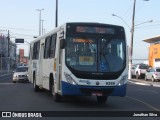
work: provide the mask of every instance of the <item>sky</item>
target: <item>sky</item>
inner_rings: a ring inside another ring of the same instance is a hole
[[[26,42],[23,44],[17,44],[17,49],[21,48],[25,49],[25,56],[28,56],[29,46],[27,42],[34,40],[33,36],[38,36],[39,32],[39,12],[35,9],[43,9],[41,16],[43,21],[44,19],[43,25],[46,33],[54,29],[55,27],[55,6],[56,0],[0,0],[0,33],[7,34],[7,31],[3,30],[9,30],[10,32],[11,40],[14,42],[16,38],[23,38]],[[130,33],[132,23],[132,19],[133,7],[134,0],[58,0],[59,5],[58,8],[58,26],[59,26],[67,22],[94,22],[110,24],[123,26],[125,28],[127,43],[128,46],[130,46],[131,36],[131,31]],[[160,17],[159,13],[160,9],[159,4],[160,6],[160,0],[151,0],[147,1],[141,0],[136,0],[135,23],[135,28],[133,46],[133,59],[148,59],[148,50],[149,44],[142,41],[154,37],[160,36]],[[121,19],[111,15],[115,14],[120,17]],[[154,22],[143,23],[151,20]]]

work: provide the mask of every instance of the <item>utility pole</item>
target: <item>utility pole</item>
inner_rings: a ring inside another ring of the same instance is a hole
[[[132,64],[133,50],[133,44],[134,34],[135,22],[134,24],[135,20],[135,10],[136,4],[136,0],[134,0],[133,8],[132,21],[131,35],[131,39],[130,48],[129,54],[130,52],[129,56],[130,54],[129,59],[129,66],[128,79],[131,79],[131,74]],[[142,0],[145,1],[150,1],[148,0]],[[151,20],[151,22],[152,22],[152,21]]]
[[[134,0],[133,13],[132,19],[132,23],[131,36],[131,46],[130,44],[131,48],[130,47],[131,51],[130,49],[131,60],[131,64],[132,64],[132,60],[133,50],[133,46],[134,32],[134,28],[135,24],[134,26],[135,16],[135,10],[136,0]]]
[[[45,10],[43,9],[36,9],[36,11],[39,11],[39,36],[41,36],[41,14],[42,10]]]
[[[8,44],[8,60],[6,61],[8,61],[7,65],[8,71],[9,73],[10,67],[10,33],[8,29],[8,38],[7,36]]]
[[[44,22],[43,24],[44,20],[41,20],[42,24],[42,36],[44,33],[44,27],[43,29]]]
[[[133,46],[134,32],[134,24],[135,16],[135,12],[136,0],[134,0],[133,11],[132,18],[132,22],[131,35],[131,40],[130,47],[129,51],[130,49],[129,54],[130,52],[129,57],[129,66],[128,79],[131,79],[131,75],[132,63],[133,50]]]
[[[59,26],[58,25],[58,0],[56,0],[56,11],[55,16],[56,14],[55,19],[55,27]]]
[[[9,50],[10,38],[9,29],[8,32],[8,38],[7,36],[8,42],[8,58],[9,56]]]

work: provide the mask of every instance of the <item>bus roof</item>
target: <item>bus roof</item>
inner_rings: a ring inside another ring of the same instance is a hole
[[[97,23],[93,22],[68,22],[60,26],[58,26],[58,27],[43,35],[38,37],[39,38],[34,39],[31,43],[35,42],[44,38],[52,34],[57,31],[58,31],[65,26],[70,25],[68,24],[72,25],[76,24],[77,25],[81,25],[92,26],[96,25],[94,26],[105,26],[116,27],[120,27],[124,28],[122,26],[109,24],[102,23],[98,23],[97,21]]]

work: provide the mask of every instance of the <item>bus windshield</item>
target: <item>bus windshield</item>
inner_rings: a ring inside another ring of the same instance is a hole
[[[69,35],[66,40],[66,65],[71,69],[75,71],[92,72],[96,73],[99,72],[104,73],[117,72],[122,70],[125,68],[125,64],[124,63],[126,62],[125,53],[125,43],[125,38],[121,37],[109,36],[88,36],[90,35],[84,36],[79,35],[71,37]]]

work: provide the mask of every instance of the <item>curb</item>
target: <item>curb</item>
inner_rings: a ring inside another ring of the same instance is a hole
[[[158,84],[150,83],[145,83],[138,81],[139,82],[132,80],[128,80],[129,83],[131,83],[139,85],[151,86],[156,87],[160,87],[160,83],[158,86]]]

